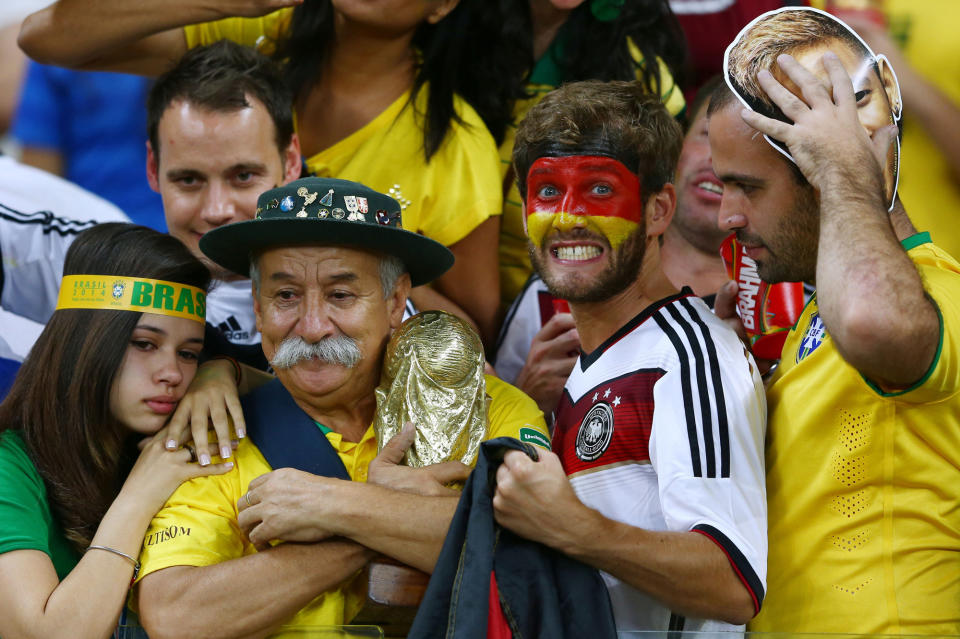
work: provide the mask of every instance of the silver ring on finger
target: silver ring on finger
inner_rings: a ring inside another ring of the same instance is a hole
[[[244,496],[245,502],[245,506],[249,508],[252,505],[250,499],[250,494],[248,491]]]

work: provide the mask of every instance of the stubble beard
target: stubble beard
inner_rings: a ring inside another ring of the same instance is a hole
[[[543,280],[551,294],[572,303],[593,303],[605,301],[622,292],[635,281],[639,274],[645,253],[646,236],[644,226],[640,225],[633,234],[624,241],[616,251],[611,249],[608,242],[604,239],[604,251],[611,256],[609,265],[596,277],[586,281],[580,278],[570,282],[571,278],[557,278],[549,271],[548,263],[550,258],[547,247],[537,247],[531,243],[528,247],[530,258],[535,270]],[[573,233],[570,237],[583,239],[584,235]]]
[[[771,251],[771,245],[764,243],[774,256],[771,260],[757,261],[757,273],[762,280],[769,283],[788,282],[806,282],[813,283],[815,278],[819,238],[819,203],[811,186],[798,186],[797,193],[792,209],[784,218],[771,243],[775,247],[775,251]]]

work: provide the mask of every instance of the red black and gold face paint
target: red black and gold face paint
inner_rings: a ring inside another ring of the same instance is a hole
[[[555,157],[541,157],[532,164],[527,176],[526,224],[528,236],[536,246],[541,247],[545,237],[554,229],[561,232],[579,228],[591,229],[607,238],[612,249],[616,250],[642,223],[641,187],[638,177],[622,163],[609,157],[588,155]]]

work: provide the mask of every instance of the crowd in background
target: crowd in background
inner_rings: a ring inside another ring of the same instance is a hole
[[[319,0],[262,2],[249,16],[223,17],[198,4],[181,15],[168,16],[163,2],[146,3],[135,13],[121,11],[122,0],[89,5],[61,0],[60,11],[26,15],[49,2],[7,3],[0,14],[0,109],[3,154],[0,163],[0,389],[4,394],[54,309],[60,275],[76,235],[90,228],[122,233],[103,222],[128,220],[179,239],[198,258],[202,233],[261,215],[255,199],[262,191],[305,177],[353,180],[397,200],[404,228],[446,246],[456,259],[451,269],[411,291],[408,311],[441,310],[459,316],[479,333],[493,374],[521,389],[548,418],[555,412],[583,344],[564,300],[551,295],[530,259],[524,193],[513,164],[519,124],[544,97],[567,82],[631,80],[660,101],[685,132],[675,176],[676,213],[661,240],[660,259],[665,275],[676,288],[688,287],[710,305],[729,277],[718,254],[728,232],[717,225],[723,186],[711,170],[707,128],[707,104],[719,85],[726,47],[747,23],[766,11],[803,3],[772,0],[441,0],[393,3],[391,10],[351,6],[344,21],[337,3]],[[850,10],[840,0],[812,0],[812,6],[838,12],[897,72],[903,109],[899,194],[915,225],[949,253],[960,256],[960,235],[950,213],[960,209],[960,46],[950,31],[959,9],[949,0],[885,0]],[[241,388],[253,369],[267,369],[245,279],[215,268],[206,317],[206,339],[238,363]],[[227,45],[201,56],[198,51],[225,39],[257,52],[265,79],[252,78],[248,91],[263,108],[246,121],[205,120],[204,109],[219,109],[218,81],[215,64],[252,64]],[[121,504],[153,468],[172,486],[194,475],[134,459],[117,439],[112,449],[135,482],[96,507],[96,522],[82,512],[68,542],[96,548],[96,523],[118,520],[112,498]],[[151,517],[165,499],[159,492],[135,511],[137,521]],[[216,443],[227,460],[231,436],[218,424]],[[147,277],[160,266],[130,259],[128,267]],[[69,549],[58,549],[57,576],[65,578]],[[178,274],[175,281],[206,290],[208,282]],[[221,464],[204,465],[198,475],[225,472]],[[186,271],[197,264],[168,247]],[[155,441],[147,450],[156,457],[168,442]],[[250,164],[251,148],[270,162]],[[190,454],[210,463],[203,444]],[[51,182],[30,166],[72,183]],[[131,241],[163,243],[147,234]],[[193,373],[176,383],[186,390]]]

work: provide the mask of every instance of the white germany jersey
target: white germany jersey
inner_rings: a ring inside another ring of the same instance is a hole
[[[567,382],[557,412],[553,444],[580,500],[606,517],[649,530],[694,531],[708,537],[723,550],[759,609],[765,590],[767,543],[764,456],[766,408],[763,387],[754,362],[732,330],[714,316],[705,303],[686,289],[680,294],[652,304],[591,353],[582,353]],[[684,619],[654,599],[604,573],[619,630],[733,630],[737,628],[719,621]]]

